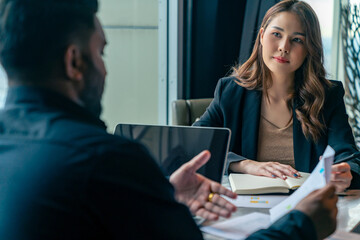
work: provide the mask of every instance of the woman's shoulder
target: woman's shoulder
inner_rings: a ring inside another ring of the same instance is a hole
[[[343,102],[343,98],[345,93],[343,85],[341,81],[330,80],[331,84],[330,86],[325,87],[325,96],[324,109],[328,109],[336,107],[339,104]]]
[[[339,88],[343,88],[343,85],[341,81],[337,80],[328,80],[331,82],[332,86],[332,87]]]
[[[326,95],[330,97],[336,95],[340,95],[342,97],[344,94],[344,88],[342,82],[337,80],[330,80],[331,86],[326,89],[327,93]]]
[[[216,88],[215,93],[215,97],[221,98],[223,101],[227,101],[231,100],[231,102],[234,98],[239,100],[240,99],[246,98],[250,96],[259,96],[260,93],[261,95],[261,91],[254,89],[249,89],[240,85],[237,78],[233,76],[229,76],[231,77],[225,77],[220,79]]]
[[[247,89],[237,84],[238,80],[237,78],[233,76],[228,76],[230,77],[224,77],[220,79],[219,78],[218,85],[222,90],[231,90],[244,91]]]

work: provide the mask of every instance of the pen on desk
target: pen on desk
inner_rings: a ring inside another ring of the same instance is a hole
[[[357,153],[354,153],[348,156],[341,159],[336,160],[335,159],[334,164],[336,164],[348,161],[349,160],[356,159],[354,158],[360,157],[360,152],[355,152]]]

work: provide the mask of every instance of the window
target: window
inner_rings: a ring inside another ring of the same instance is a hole
[[[6,74],[4,70],[0,64],[0,108],[3,108],[6,96],[7,86],[7,79]]]
[[[103,100],[103,113],[102,118],[108,126],[108,131],[113,132],[117,123],[134,123],[159,124],[159,97],[162,97],[164,93],[159,91],[159,73],[158,69],[159,49],[158,50],[159,32],[158,22],[159,16],[159,4],[157,0],[108,0],[100,2],[100,10],[98,15],[104,29],[107,38],[108,44],[105,50],[105,62],[107,66],[108,73]],[[166,48],[166,44],[160,47]]]
[[[320,23],[324,53],[324,61],[325,69],[330,79],[337,79],[336,72],[333,66],[337,65],[331,62],[337,59],[333,55],[332,49],[337,48],[336,44],[333,40],[333,32],[334,24],[333,26],[334,10],[334,0],[328,1],[330,0],[303,0],[306,2],[313,8],[317,15]]]
[[[342,48],[340,52],[342,56],[339,71],[345,79],[345,88],[346,92],[345,99],[347,110],[349,117],[349,122],[353,130],[354,137],[358,147],[360,147],[360,108],[359,110],[360,102],[360,63],[359,58],[360,48],[359,44],[360,42],[360,16],[359,14],[360,0],[352,0],[348,1],[343,0],[341,3],[341,34],[340,36]]]

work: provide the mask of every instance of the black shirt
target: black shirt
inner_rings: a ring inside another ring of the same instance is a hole
[[[107,133],[103,122],[78,105],[63,96],[45,89],[26,87],[9,88],[5,108],[0,115],[0,239],[142,239],[146,238],[163,239],[202,239],[201,233],[194,222],[187,207],[175,201],[173,189],[144,147],[128,140]]]

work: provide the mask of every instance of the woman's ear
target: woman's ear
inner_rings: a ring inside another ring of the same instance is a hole
[[[264,28],[261,28],[259,32],[260,38],[260,42],[262,46],[263,44],[263,38],[264,32]]]
[[[64,61],[65,65],[65,73],[68,78],[75,81],[82,81],[84,76],[83,77],[83,72],[82,70],[84,69],[82,55],[80,49],[77,45],[70,45],[67,49],[65,53]]]

